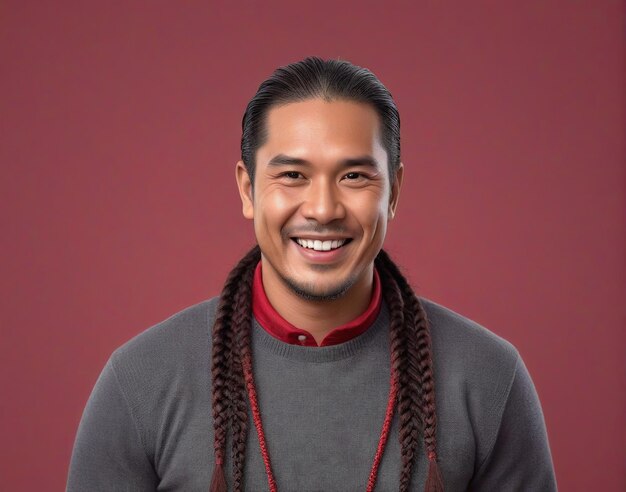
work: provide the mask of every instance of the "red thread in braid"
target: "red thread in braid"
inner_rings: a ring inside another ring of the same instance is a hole
[[[376,453],[368,481],[366,492],[373,492],[376,483],[379,466],[389,434],[394,412],[398,389],[397,380],[392,369],[392,371],[390,386],[390,392],[383,426]]]
[[[227,492],[227,487],[224,470],[224,457],[227,431],[229,427],[233,435],[233,487],[235,491],[241,490],[242,463],[240,447],[245,450],[245,434],[247,430],[247,412],[244,405],[245,419],[240,418],[242,402],[245,398],[245,386],[242,373],[239,369],[239,378],[235,367],[238,351],[234,345],[233,329],[245,323],[246,310],[241,298],[250,296],[245,294],[246,278],[249,286],[254,267],[260,258],[260,249],[256,246],[246,254],[229,274],[222,292],[212,332],[212,357],[211,362],[213,423],[214,427],[214,446],[215,464],[211,479],[210,492]],[[235,392],[244,393],[243,398]],[[234,452],[236,447],[238,453]]]
[[[271,464],[261,420],[260,412],[252,372],[252,367],[249,354],[244,354],[242,362],[246,384],[252,412],[254,424],[256,428],[259,440],[262,455],[265,466],[270,492],[277,492],[276,484],[271,467]]]
[[[429,323],[424,308],[400,270],[385,251],[381,250],[376,260],[381,274],[390,285],[385,286],[386,297],[393,314],[394,302],[399,287],[404,303],[405,322],[403,335],[407,358],[403,373],[399,370],[400,379],[399,400],[400,429],[403,463],[401,475],[401,490],[408,490],[414,453],[418,434],[418,427],[414,424],[421,423],[425,448],[428,458],[428,468],[425,492],[444,492],[443,479],[437,462],[436,445],[436,420],[432,355]],[[405,393],[405,384],[411,388]],[[408,417],[408,413],[413,413],[413,417]],[[407,399],[403,403],[403,394]]]
[[[216,458],[210,486],[209,488],[209,492],[227,492],[227,486],[224,474],[223,463],[223,458],[220,456]]]

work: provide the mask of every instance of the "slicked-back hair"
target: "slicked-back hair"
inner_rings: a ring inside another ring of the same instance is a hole
[[[381,128],[381,142],[387,153],[389,177],[391,183],[400,163],[400,120],[399,113],[390,92],[371,71],[342,60],[325,60],[315,57],[309,57],[301,61],[277,68],[271,76],[260,85],[256,93],[247,105],[242,121],[241,156],[251,181],[254,185],[256,161],[256,151],[265,143],[267,136],[267,114],[270,109],[286,104],[314,99],[349,101],[367,104],[374,108],[379,117]]]
[[[397,388],[395,399],[389,398],[397,410],[401,458],[398,491],[409,491],[421,439],[429,463],[425,492],[443,492],[443,482],[437,461],[435,394],[430,329],[423,305],[400,270],[385,251],[381,250],[374,261],[380,277],[383,297],[390,313],[389,336],[392,372]],[[232,491],[243,492],[247,434],[249,429],[248,407],[256,402],[249,397],[249,388],[253,386],[251,338],[252,326],[252,288],[255,268],[261,258],[260,248],[256,245],[239,262],[227,277],[220,298],[213,327],[211,365],[215,463],[210,488],[210,492],[227,492],[227,482],[224,470],[227,436],[230,436],[232,459]],[[389,92],[371,71],[344,61],[311,58],[279,68],[262,84],[248,105],[242,123],[241,157],[254,184],[255,154],[266,138],[266,116],[270,108],[284,104],[318,98],[360,102],[373,106],[380,117],[382,143],[387,153],[390,178],[394,176],[400,161],[400,122],[397,109]],[[271,490],[275,490],[266,450],[262,448]]]

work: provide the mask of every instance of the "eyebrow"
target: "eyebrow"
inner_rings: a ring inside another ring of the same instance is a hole
[[[344,159],[340,161],[342,167],[367,166],[366,167],[380,168],[378,161],[371,156],[366,155]],[[293,165],[297,166],[302,165],[310,165],[310,162],[304,159],[290,156],[283,154],[279,154],[270,159],[267,166],[278,166]]]

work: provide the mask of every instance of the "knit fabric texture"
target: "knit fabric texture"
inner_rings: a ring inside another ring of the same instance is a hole
[[[93,389],[80,423],[71,460],[67,491],[207,491],[214,464],[210,374],[211,330],[217,304],[216,298],[192,306],[138,335],[113,353]],[[389,390],[390,362],[388,333],[389,315],[384,302],[378,318],[365,333],[347,342],[327,347],[305,347],[277,341],[254,321],[252,337],[253,369],[266,439],[279,492],[364,491],[382,427]],[[511,344],[476,323],[421,297],[431,325],[436,392],[438,456],[446,491],[512,491],[517,490],[552,491],[557,489],[543,415],[535,388],[520,355]],[[400,452],[396,414],[380,466],[376,490],[391,491],[399,489]],[[245,489],[251,491],[268,491],[267,479],[255,429],[250,416],[245,468]],[[429,464],[420,446],[410,489],[422,492]],[[224,466],[229,479],[229,452]]]

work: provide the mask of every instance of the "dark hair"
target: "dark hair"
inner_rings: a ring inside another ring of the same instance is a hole
[[[399,437],[401,453],[399,488],[401,492],[409,490],[412,473],[421,438],[429,463],[425,488],[426,492],[443,492],[443,482],[437,463],[435,395],[430,330],[425,310],[406,279],[385,251],[381,249],[374,262],[380,277],[383,295],[390,314],[389,337],[396,399],[390,397],[391,404],[396,406],[399,422]],[[225,492],[227,488],[223,467],[228,432],[232,443],[232,483],[235,492],[244,490],[243,477],[248,427],[248,400],[251,406],[255,425],[260,426],[260,415],[254,395],[254,380],[251,367],[252,291],[254,271],[261,257],[260,247],[256,246],[246,254],[229,274],[222,290],[212,333],[212,402],[215,464],[210,488],[211,492]],[[397,169],[400,154],[399,115],[389,92],[371,72],[344,61],[309,58],[278,69],[264,82],[248,105],[243,119],[242,158],[252,181],[254,181],[255,153],[264,140],[264,119],[270,107],[290,102],[315,98],[352,100],[372,104],[380,116],[383,142],[388,154],[390,176]],[[271,470],[264,443],[260,441],[267,468]],[[375,473],[369,478],[375,487]]]
[[[371,105],[376,111],[380,118],[382,143],[387,153],[390,181],[398,167],[400,162],[400,121],[399,114],[390,92],[371,71],[342,60],[325,60],[315,57],[309,57],[301,61],[277,68],[271,76],[260,85],[256,93],[247,106],[242,122],[241,156],[252,183],[254,183],[256,150],[263,145],[267,136],[266,119],[269,109],[288,103],[320,98],[328,101],[343,100],[359,102]]]

